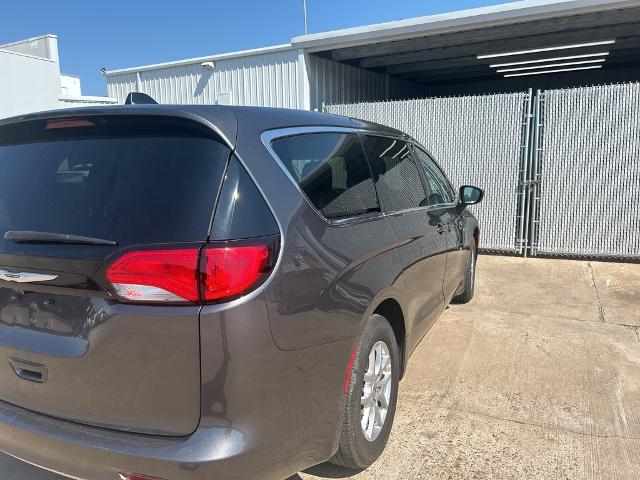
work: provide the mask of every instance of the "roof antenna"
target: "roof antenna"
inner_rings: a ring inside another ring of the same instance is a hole
[[[130,92],[126,98],[124,105],[145,104],[158,104],[158,102],[150,96],[146,94],[139,92]]]
[[[304,32],[306,36],[308,34],[307,23],[307,0],[303,0],[304,18]]]

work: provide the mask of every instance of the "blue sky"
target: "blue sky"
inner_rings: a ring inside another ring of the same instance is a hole
[[[83,93],[87,95],[106,95],[105,79],[98,73],[101,66],[114,69],[267,46],[289,42],[292,37],[303,33],[303,0],[166,1],[120,1],[37,0],[4,2],[0,19],[0,44],[48,33],[58,34],[62,72],[81,76]],[[308,19],[309,33],[331,30],[507,2],[496,0],[308,0]]]

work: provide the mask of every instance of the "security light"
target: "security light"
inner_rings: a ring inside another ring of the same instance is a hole
[[[214,62],[210,61],[205,61],[207,62],[202,62],[201,65],[205,70],[214,70],[215,64],[214,66]]]
[[[542,59],[528,60],[516,62],[503,63],[497,64],[490,64],[489,67],[492,68],[506,67],[519,65],[523,65],[535,63],[540,63],[556,61],[569,60],[584,58],[588,58],[602,56],[608,56],[610,52],[601,52],[597,53],[566,56],[546,58]]]
[[[593,60],[588,60],[572,62],[567,62],[547,64],[530,66],[510,68],[500,69],[497,70],[498,73],[518,71],[529,70],[536,70],[545,68],[556,67],[562,67],[574,65],[588,64],[599,63],[605,62],[605,59],[595,59]]]
[[[546,70],[542,71],[536,71],[520,73],[513,73],[504,75],[505,78],[510,77],[526,76],[531,75],[536,75],[554,73],[574,71],[580,70],[597,69],[602,68],[602,65],[594,65],[596,66],[577,67],[573,68],[561,69]]]
[[[499,53],[487,54],[477,56],[477,59],[481,59],[501,57],[519,55],[542,52],[587,47],[614,44],[616,39],[612,39],[610,40],[591,42],[570,44],[551,47],[547,47],[523,50]]]

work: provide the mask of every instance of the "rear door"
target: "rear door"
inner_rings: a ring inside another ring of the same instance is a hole
[[[403,265],[403,277],[406,295],[409,341],[409,350],[413,348],[442,311],[444,304],[443,290],[442,290],[448,244],[447,236],[441,231],[437,221],[432,216],[428,204],[427,192],[417,166],[411,153],[409,144],[402,139],[371,135],[362,135],[362,141],[372,169],[381,206],[397,237],[399,254]]]
[[[207,238],[215,201],[230,149],[210,132],[197,124],[168,117],[121,116],[94,116],[74,119],[33,121],[0,127],[0,400],[38,412],[69,420],[123,430],[172,435],[190,434],[198,426],[200,409],[199,308],[196,304],[180,303],[168,305],[130,304],[120,300],[104,278],[107,265],[130,249],[185,247],[199,249]],[[50,234],[65,234],[89,238],[58,241]]]
[[[415,145],[414,150],[416,159],[424,174],[429,192],[429,203],[432,207],[433,214],[439,224],[446,228],[446,234],[449,238],[449,245],[443,289],[446,302],[449,302],[463,279],[467,263],[468,252],[463,249],[463,223],[460,217],[460,213],[457,207],[457,197],[448,179],[430,155]]]

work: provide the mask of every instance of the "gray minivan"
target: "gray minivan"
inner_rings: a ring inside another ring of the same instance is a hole
[[[396,130],[355,119],[304,111],[246,107],[129,105],[47,112],[0,121],[0,450],[35,465],[75,478],[96,480],[185,479],[281,479],[327,459],[350,468],[365,468],[377,459],[387,443],[396,407],[398,384],[413,350],[450,301],[466,302],[472,298],[480,227],[466,207],[482,200],[482,190],[466,185],[455,191],[430,154],[412,138]]]

